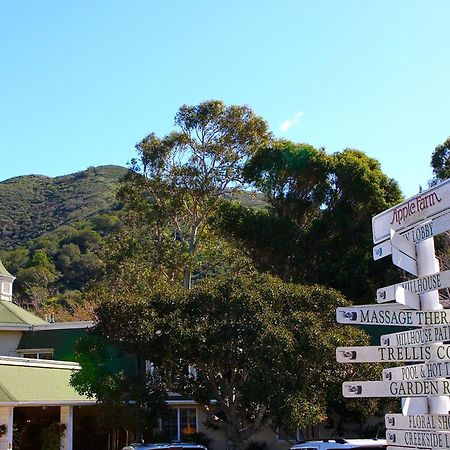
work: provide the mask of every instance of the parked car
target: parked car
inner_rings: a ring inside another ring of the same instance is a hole
[[[291,447],[291,450],[315,450],[354,449],[363,450],[367,449],[374,450],[385,450],[387,447],[387,441],[384,439],[340,439],[332,440],[328,440],[306,441],[298,443]]]
[[[122,450],[208,450],[205,446],[193,443],[187,443],[176,442],[172,443],[134,443],[122,448]]]

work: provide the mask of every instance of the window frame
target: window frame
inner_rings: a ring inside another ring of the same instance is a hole
[[[18,354],[23,358],[34,359],[44,359],[49,360],[47,359],[53,360],[54,356],[54,348],[35,348],[31,349],[17,349],[16,352]],[[51,355],[51,358],[40,358],[41,353],[42,354]],[[36,355],[36,357],[28,356],[24,356],[27,355]]]
[[[199,419],[198,408],[192,405],[188,405],[184,406],[180,406],[172,407],[169,408],[176,411],[177,427],[177,432],[176,441],[181,442],[182,429],[181,428],[181,410],[189,410],[187,409],[195,410],[195,428],[196,432],[199,432]],[[163,432],[163,418],[159,418],[159,431]]]

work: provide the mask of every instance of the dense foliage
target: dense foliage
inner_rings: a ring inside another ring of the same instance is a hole
[[[376,214],[401,201],[401,193],[396,182],[383,174],[377,161],[356,150],[346,150],[330,155],[309,145],[281,141],[268,147],[260,148],[243,170],[247,180],[267,196],[270,208],[263,210],[248,209],[236,204],[232,205],[224,203],[215,223],[227,235],[232,235],[243,243],[252,255],[254,264],[262,270],[268,270],[285,280],[303,283],[318,283],[338,289],[358,304],[371,302],[376,288],[393,280],[396,272],[387,261],[373,262],[371,219]]]
[[[353,378],[362,379],[375,375],[373,366],[336,364],[335,347],[346,344],[364,345],[368,343],[366,334],[354,328],[338,326],[335,319],[335,308],[349,303],[337,292],[318,286],[302,286],[284,283],[275,277],[255,273],[251,275],[231,275],[204,280],[189,290],[167,285],[130,291],[129,285],[109,291],[97,310],[99,320],[95,331],[107,341],[131,353],[138,353],[142,358],[152,362],[156,370],[148,374],[152,386],[159,384],[169,390],[194,399],[207,415],[208,425],[221,430],[236,448],[243,448],[244,442],[258,431],[283,425],[295,428],[319,423],[327,417],[327,405],[340,396],[342,380]],[[106,386],[110,386],[109,377],[101,377],[87,385],[102,393]],[[90,377],[92,364],[84,365],[77,381],[86,393],[85,379]],[[373,412],[366,404],[365,414]]]
[[[61,226],[84,220],[94,215],[102,213],[108,213],[116,208],[115,196],[119,180],[128,172],[125,168],[117,166],[101,166],[68,175],[53,178],[35,175],[23,176],[9,179],[0,183],[0,240],[2,249],[13,248],[19,246],[27,245],[30,240],[52,231]]]
[[[14,288],[14,301],[24,307],[33,310],[42,316],[53,314],[55,320],[85,320],[93,318],[93,311],[91,303],[84,293],[89,284],[100,276],[104,265],[102,252],[105,246],[106,240],[111,233],[118,230],[122,223],[117,214],[101,214],[92,217],[88,220],[63,226],[50,233],[29,242],[27,247],[22,246],[9,250],[0,250],[0,259],[11,273],[16,277]]]
[[[450,178],[450,136],[445,142],[437,146],[434,151],[432,155],[431,161],[431,165],[433,170],[433,179],[430,184],[434,184],[445,179]]]

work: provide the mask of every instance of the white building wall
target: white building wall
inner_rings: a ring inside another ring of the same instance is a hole
[[[9,331],[5,330],[0,332],[0,356],[20,356],[15,352],[19,344],[21,337],[23,333],[22,331]]]

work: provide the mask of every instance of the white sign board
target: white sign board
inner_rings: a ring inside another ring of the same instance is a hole
[[[440,325],[442,326],[431,327],[427,327],[409,330],[407,331],[382,335],[380,339],[381,345],[392,346],[408,346],[423,345],[437,342],[450,341],[450,325]]]
[[[336,358],[337,362],[344,363],[379,362],[412,362],[435,361],[450,361],[450,344],[431,344],[431,345],[408,347],[367,346],[339,347],[336,350]]]
[[[393,246],[392,249],[392,260],[393,264],[410,273],[416,276],[418,275],[417,261],[406,254],[402,252],[397,248]]]
[[[450,310],[419,311],[415,310],[394,308],[376,308],[364,306],[356,306],[352,307],[340,307],[336,309],[337,323],[348,324],[380,325],[397,326],[421,326],[450,325]]]
[[[376,301],[379,303],[383,303],[395,300],[396,289],[401,287],[413,293],[418,295],[436,290],[450,287],[450,270],[446,271],[424,276],[392,285],[380,288],[377,290]]]
[[[414,446],[403,447],[388,445],[386,448],[386,450],[450,450],[448,449],[443,449],[432,447],[428,447],[425,449],[422,447],[412,447]]]
[[[385,381],[390,381],[397,380],[397,381],[433,379],[450,377],[450,361],[440,361],[438,362],[430,362],[419,364],[403,365],[405,366],[383,369],[382,374],[382,379]]]
[[[415,381],[393,381],[389,382],[381,381],[354,381],[344,382],[342,386],[342,392],[344,397],[349,398],[389,397],[401,397],[450,396],[450,380],[419,380]]]
[[[450,206],[450,179],[443,182],[379,214],[372,219],[373,240],[375,244],[390,239],[390,230],[400,231],[409,231],[415,225],[428,219],[433,219],[446,213]]]
[[[397,248],[400,252],[404,253],[415,261],[417,261],[417,257],[416,248],[414,244],[413,244],[407,239],[399,233],[391,229],[390,236],[391,244],[393,248]]]
[[[408,308],[416,309],[420,309],[420,299],[419,295],[412,292],[408,290],[401,286],[397,286],[394,290],[394,297],[395,303],[401,304]]]
[[[391,430],[386,433],[386,439],[389,445],[392,444],[402,447],[416,447],[430,449],[428,448],[450,449],[450,433],[445,432],[427,431],[397,430]]]
[[[450,431],[450,414],[415,414],[411,415],[395,414],[385,414],[385,421],[386,429],[391,430],[393,429],[398,430],[422,430],[445,431]]]
[[[447,213],[434,219],[423,222],[415,226],[411,229],[405,232],[399,233],[405,238],[414,245],[425,240],[450,230],[450,214]],[[392,246],[390,241],[386,240],[373,247],[373,259],[377,260],[392,254]]]

